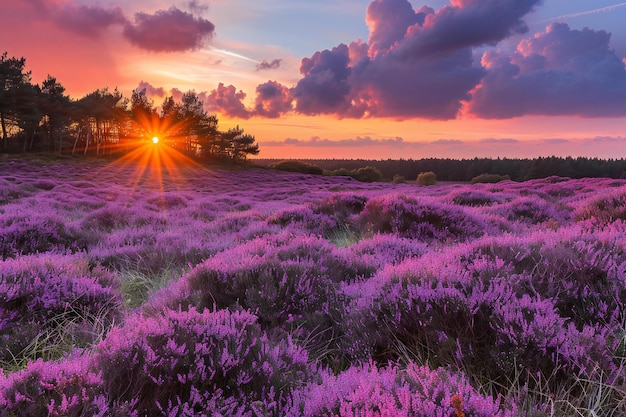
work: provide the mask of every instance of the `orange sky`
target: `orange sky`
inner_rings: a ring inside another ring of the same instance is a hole
[[[491,28],[483,37],[472,25],[486,18],[473,9],[469,0],[431,0],[431,9],[421,9],[423,3],[400,0],[350,0],[343,3],[321,1],[314,5],[299,5],[272,0],[262,4],[241,0],[209,4],[207,9],[195,1],[189,9],[159,0],[141,0],[129,5],[113,2],[104,6],[92,0],[0,0],[0,49],[12,56],[24,56],[33,81],[39,83],[49,74],[55,76],[74,99],[102,87],[119,88],[126,96],[142,82],[154,88],[152,97],[157,105],[173,90],[203,92],[208,111],[217,113],[224,129],[238,124],[258,139],[262,158],[350,158],[493,157],[580,156],[626,158],[626,36],[618,23],[626,20],[626,9],[621,2],[599,1],[591,8],[559,0],[544,6],[536,0],[524,0],[530,10],[522,16],[511,16],[509,26]],[[270,80],[286,89],[281,108],[271,117],[256,110],[257,88]],[[444,16],[456,14],[467,26],[468,45],[452,38],[453,21],[446,21]],[[229,103],[210,102],[219,83],[232,87]],[[408,19],[406,32],[394,33],[394,26],[386,24],[391,15]],[[560,81],[574,77],[581,90],[551,88]],[[554,47],[557,39],[584,46],[574,52]],[[543,88],[539,80],[550,76],[552,81]],[[451,40],[444,45],[433,40],[448,36]],[[284,100],[291,101],[292,110],[285,110]],[[436,58],[426,48],[439,48]],[[164,49],[155,45],[161,35]],[[520,74],[510,75],[511,64]],[[306,57],[309,68],[300,69]],[[521,21],[527,30],[517,30]]]

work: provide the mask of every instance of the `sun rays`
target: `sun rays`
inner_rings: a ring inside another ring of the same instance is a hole
[[[131,149],[106,167],[113,168],[118,176],[131,174],[129,179],[133,188],[157,188],[162,194],[171,189],[178,190],[178,185],[185,181],[181,169],[188,168],[207,170],[207,168],[179,150],[180,143],[177,133],[181,127],[181,123],[175,124],[152,120],[144,120],[135,126],[136,136],[124,145]]]

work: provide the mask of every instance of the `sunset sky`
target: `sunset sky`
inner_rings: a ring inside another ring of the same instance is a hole
[[[7,51],[9,56],[24,57],[34,83],[41,83],[49,73],[64,85],[72,98],[79,98],[101,87],[118,88],[128,97],[133,89],[144,87],[157,106],[167,97],[194,89],[204,101],[207,111],[218,114],[222,130],[238,124],[259,141],[262,158],[405,158],[444,157],[459,158],[492,157],[583,156],[626,159],[626,2],[603,0],[383,0],[261,0],[214,0],[206,2],[165,0],[109,1],[87,0],[0,0],[0,52]]]

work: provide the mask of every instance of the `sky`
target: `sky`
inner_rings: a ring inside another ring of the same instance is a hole
[[[0,0],[0,52],[25,59],[34,83],[41,83],[49,74],[57,78],[75,100],[99,88],[117,88],[129,97],[133,89],[144,89],[157,106],[168,96],[178,97],[192,89],[202,98],[207,111],[218,116],[222,130],[238,125],[257,138],[263,158],[334,158],[393,159],[501,157],[578,156],[605,158],[626,158],[626,24],[626,2],[607,0],[325,0],[215,0],[205,1],[147,0],[125,1],[73,0]]]

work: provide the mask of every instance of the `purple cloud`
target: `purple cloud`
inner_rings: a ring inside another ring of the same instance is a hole
[[[263,60],[261,63],[256,66],[257,71],[266,70],[272,70],[279,69],[282,63],[282,59],[275,59],[270,62],[266,61],[268,60]]]
[[[277,118],[284,113],[292,110],[292,103],[293,99],[288,88],[277,82],[273,81],[269,81],[256,87],[255,114],[257,115],[270,118]]]
[[[302,60],[301,70],[302,78],[291,92],[296,101],[296,111],[305,114],[333,114],[339,117],[385,117],[399,119],[418,117],[433,119],[451,119],[456,117],[464,102],[471,100],[471,92],[486,74],[486,70],[473,61],[473,48],[497,42],[514,33],[524,32],[526,27],[521,19],[542,0],[452,0],[452,4],[435,11],[427,6],[415,11],[407,0],[374,0],[368,7],[366,21],[370,29],[369,43],[357,42],[316,53],[311,57]]]
[[[103,31],[113,25],[117,24],[122,25],[128,23],[125,15],[120,7],[106,9],[96,6],[87,6],[83,5],[77,6],[66,4],[58,11],[59,13],[55,19],[60,26],[79,34],[89,37],[96,37]]]
[[[469,108],[472,114],[485,118],[508,118],[534,114],[543,115],[574,115],[586,117],[626,116],[626,66],[609,46],[610,34],[604,31],[596,31],[589,29],[573,30],[565,23],[552,23],[545,32],[520,42],[515,52],[511,54],[494,51],[486,51],[481,60],[489,72],[474,93]]]
[[[422,144],[413,142],[412,143],[404,142],[402,137],[375,139],[369,136],[362,137],[360,136],[353,138],[334,140],[314,136],[308,139],[287,138],[282,141],[264,141],[263,146],[281,146],[286,145],[310,147],[347,147],[351,148],[358,147],[383,146],[387,146],[391,145],[400,147],[405,145],[418,146]]]
[[[45,19],[51,21],[60,28],[90,38],[96,38],[105,30],[114,25],[122,25],[127,24],[127,19],[123,11],[120,7],[105,8],[98,6],[77,5],[72,3],[67,3],[61,4],[48,0],[27,0],[36,12]]]
[[[350,61],[348,46],[341,44],[331,50],[318,51],[310,58],[304,58],[301,63],[300,71],[303,76],[291,93],[297,101],[296,110],[301,113],[312,115],[327,113],[345,114],[350,108],[349,96],[351,89],[348,80],[351,71],[349,67]]]
[[[134,24],[129,22],[124,26],[123,35],[131,43],[143,49],[158,52],[167,52],[193,50],[201,47],[205,41],[213,36],[215,28],[214,24],[205,19],[180,10],[175,7],[165,10],[160,10],[152,14],[140,12],[135,14]]]

